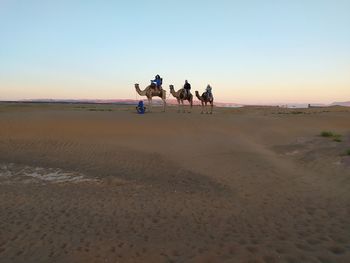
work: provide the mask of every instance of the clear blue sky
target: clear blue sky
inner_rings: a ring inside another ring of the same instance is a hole
[[[32,1],[0,0],[0,99],[45,98],[136,98],[133,85],[136,81],[144,88],[158,72],[164,79],[166,89],[170,83],[179,88],[187,78],[195,90],[203,90],[208,83],[212,84],[216,100],[244,103],[295,102],[329,102],[350,99],[350,1],[343,0],[235,1],[231,0],[205,1],[142,1],[136,0],[132,1]]]

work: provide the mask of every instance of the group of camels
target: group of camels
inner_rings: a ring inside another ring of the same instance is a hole
[[[152,109],[152,97],[160,97],[163,101],[163,112],[166,108],[166,91],[163,89],[159,90],[154,88],[149,85],[143,90],[140,89],[139,84],[135,84],[135,88],[137,93],[141,96],[146,96],[148,100],[149,104],[149,111],[153,110]],[[190,109],[192,109],[193,103],[193,96],[189,91],[187,95],[183,88],[176,91],[175,90],[173,85],[169,85],[170,89],[170,92],[177,100],[179,107],[178,112],[185,112],[184,101],[188,101],[190,104]],[[198,91],[195,91],[196,96],[201,102],[202,109],[201,112],[203,115],[204,111],[204,107],[207,114],[209,113],[212,114],[213,108],[213,104],[214,100],[213,96],[208,97],[205,92],[201,96]],[[210,111],[208,112],[207,104],[210,103]]]

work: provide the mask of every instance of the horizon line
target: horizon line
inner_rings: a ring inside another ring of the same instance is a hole
[[[136,102],[142,100],[148,100],[146,99],[60,99],[44,98],[39,99],[27,99],[5,100],[0,100],[0,103],[51,103],[84,103],[101,104],[105,104],[123,102]],[[227,102],[223,102],[219,101],[214,103],[220,105],[243,106],[285,106],[283,105],[290,106],[299,106],[303,105],[318,106],[350,106],[350,101],[346,101],[326,103],[317,103],[295,102],[285,102],[263,103],[247,103]],[[177,102],[175,98],[167,99],[168,100],[176,103]],[[347,105],[341,105],[345,103]]]

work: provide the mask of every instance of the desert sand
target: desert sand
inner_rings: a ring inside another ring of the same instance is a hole
[[[179,114],[176,107],[169,107],[165,114],[155,106],[152,114],[136,115],[134,107],[109,105],[40,104],[2,103],[0,107],[0,262],[200,262],[260,262],[264,263],[283,262],[333,262],[350,263],[350,156],[345,154],[350,147],[350,108],[340,107],[301,109],[283,109],[274,107],[214,108],[214,115],[200,114],[200,108],[196,106],[191,114]],[[322,131],[330,131],[342,135],[339,142],[319,136]]]

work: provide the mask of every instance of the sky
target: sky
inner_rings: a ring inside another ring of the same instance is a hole
[[[193,91],[204,91],[207,84],[211,84],[216,101],[252,104],[283,103],[327,103],[350,100],[350,0],[281,0],[247,1],[223,0],[210,1],[202,0],[149,0],[108,1],[74,0],[47,1],[23,0],[0,0],[0,100],[39,99],[47,98],[58,99],[136,99],[134,83],[139,83],[143,89],[157,73],[164,79],[163,88],[169,90],[169,84],[175,85],[175,89],[182,88],[185,78],[191,83]]]

